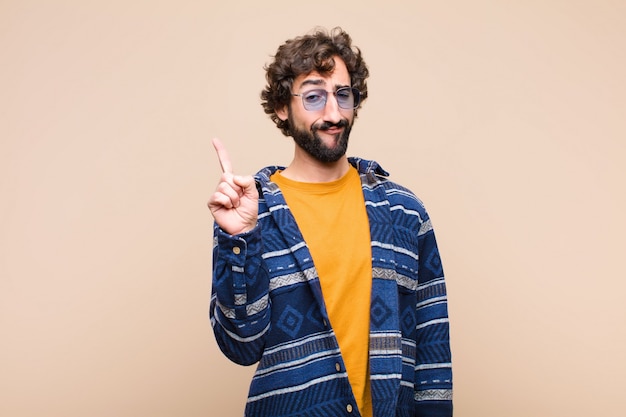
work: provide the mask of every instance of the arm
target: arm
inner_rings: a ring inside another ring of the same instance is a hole
[[[217,343],[224,354],[231,360],[242,365],[249,365],[259,361],[264,345],[265,335],[269,329],[270,316],[269,295],[269,277],[261,257],[261,235],[259,225],[249,232],[234,236],[227,234],[216,225],[214,229],[215,241],[213,252],[213,278],[210,311],[211,322]]]
[[[418,236],[419,260],[419,281],[417,299],[417,351],[415,381],[416,416],[441,417],[452,417],[452,377],[447,296],[442,265],[434,233],[428,216],[425,212]]]
[[[269,323],[269,279],[261,257],[261,230],[257,224],[259,196],[253,176],[237,176],[232,173],[232,166],[227,152],[219,140],[214,139],[213,143],[223,172],[215,192],[210,197],[208,205],[215,220],[214,233],[212,296],[210,306],[210,318],[218,344],[225,355],[236,363],[248,365],[259,360]]]

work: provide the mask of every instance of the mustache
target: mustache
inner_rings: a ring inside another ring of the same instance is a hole
[[[312,130],[315,131],[320,130],[324,131],[329,129],[332,128],[341,128],[348,127],[349,123],[347,119],[341,119],[340,121],[336,123],[326,122],[316,125],[313,126]]]

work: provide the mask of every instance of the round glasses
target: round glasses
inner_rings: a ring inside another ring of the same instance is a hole
[[[347,109],[351,110],[358,107],[360,100],[360,91],[353,87],[342,87],[333,92],[329,92],[323,89],[313,89],[303,93],[298,94],[292,93],[293,96],[301,96],[304,108],[309,111],[318,111],[324,109],[327,99],[329,93],[334,94],[336,98],[338,106],[343,109]]]

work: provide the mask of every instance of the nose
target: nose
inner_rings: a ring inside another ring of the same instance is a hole
[[[325,121],[333,123],[338,123],[343,118],[335,94],[328,94],[327,97],[326,104],[324,108],[324,112],[323,116]]]

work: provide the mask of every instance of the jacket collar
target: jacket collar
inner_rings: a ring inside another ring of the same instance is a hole
[[[356,157],[349,157],[348,160],[351,165],[355,167],[360,174],[388,177],[389,173],[382,168],[376,161],[363,159]],[[285,169],[284,166],[269,166],[262,169],[255,175],[255,180],[259,183],[264,186],[270,182],[270,178],[276,171]]]

